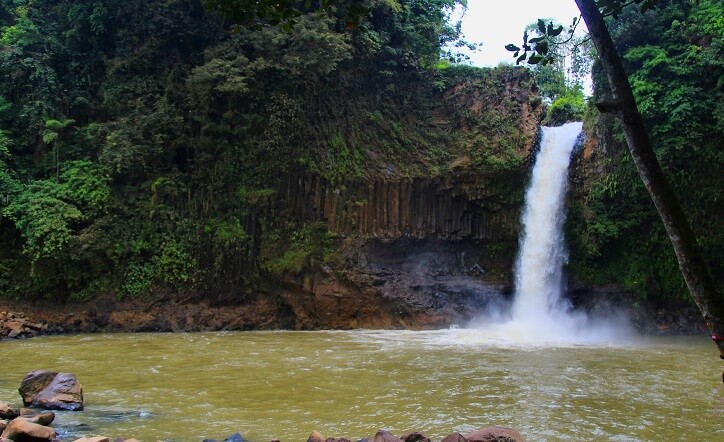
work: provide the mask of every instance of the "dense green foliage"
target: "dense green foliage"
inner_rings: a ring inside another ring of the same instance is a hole
[[[461,146],[474,152],[476,165],[523,169],[525,160],[516,154],[524,142],[507,116],[518,114],[514,100],[503,109],[489,110],[486,125],[497,134],[495,141],[450,131],[449,127],[479,120],[443,103],[443,92],[461,82],[495,92],[507,81],[531,83],[525,70],[509,68],[484,70],[437,66],[444,54],[441,47],[459,37],[459,28],[447,21],[456,0],[364,0],[356,10],[325,9],[325,13],[305,13],[296,2],[285,2],[298,12],[264,21],[254,19],[232,26],[204,9],[200,0],[95,1],[1,0],[0,9],[0,294],[21,298],[86,299],[100,293],[139,297],[154,291],[200,291],[221,302],[241,298],[261,280],[295,273],[329,260],[335,246],[324,225],[275,207],[275,193],[284,180],[310,172],[342,187],[351,180],[371,179],[390,169],[398,178],[440,174]],[[429,124],[431,119],[445,117],[446,125]]]
[[[465,2],[450,0],[367,0],[352,2],[202,2],[230,17],[224,6],[268,4],[282,12],[239,10],[235,26],[206,11],[199,0],[95,1],[0,0],[0,294],[21,298],[87,299],[103,292],[132,297],[160,291],[202,292],[221,302],[241,299],[262,281],[297,274],[333,261],[337,241],[324,224],[278,205],[277,193],[286,181],[309,173],[340,187],[380,178],[436,177],[449,173],[454,160],[464,157],[476,171],[495,175],[501,185],[526,172],[518,123],[519,102],[510,97],[494,106],[482,105],[507,95],[506,84],[528,91],[532,76],[523,68],[476,69],[444,61],[457,58],[441,49],[460,38],[458,26],[447,22],[452,7]],[[723,121],[722,6],[714,1],[686,2],[662,1],[659,9],[645,13],[624,10],[613,26],[642,110],[650,126],[662,164],[673,179],[717,275],[724,271],[719,251],[723,247],[721,178]],[[681,297],[685,291],[666,237],[614,125],[604,116],[596,116],[602,144],[609,150],[600,174],[588,185],[569,219],[570,237],[574,239],[571,262],[577,273],[594,282],[619,281],[642,293]],[[546,122],[557,124],[580,116],[585,104],[577,81],[565,80],[566,67],[552,62],[533,68],[544,95],[551,100]],[[509,189],[506,204],[519,204],[523,190]],[[598,81],[598,97],[605,95],[604,82]]]
[[[721,251],[724,247],[722,224],[724,178],[720,172],[724,159],[724,62],[724,8],[720,1],[660,1],[657,9],[644,14],[626,8],[610,26],[620,52],[623,56],[640,110],[648,125],[658,160],[675,187],[714,275],[723,275],[724,267]],[[595,282],[618,281],[641,294],[683,299],[687,292],[668,239],[628,154],[621,136],[610,116],[598,115],[595,130],[600,133],[601,146],[607,151],[602,163],[604,173],[586,188],[583,201],[578,204],[568,222],[575,238],[572,262],[580,274]],[[606,84],[599,73],[595,99],[606,101]]]

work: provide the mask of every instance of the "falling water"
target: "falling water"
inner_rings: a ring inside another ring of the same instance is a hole
[[[582,128],[582,123],[577,122],[558,127],[543,127],[541,145],[532,174],[532,179],[526,194],[525,206],[522,218],[523,233],[521,238],[519,255],[515,270],[515,302],[513,308],[513,319],[538,324],[559,320],[558,316],[566,312],[565,306],[561,305],[560,295],[563,289],[563,274],[562,269],[567,257],[562,230],[565,217],[565,207],[564,202],[571,153]]]
[[[501,345],[532,346],[626,342],[634,337],[627,317],[614,309],[606,315],[598,314],[593,318],[580,311],[571,311],[570,303],[561,296],[565,288],[563,269],[567,256],[563,233],[565,217],[565,198],[571,154],[582,128],[582,123],[576,122],[557,127],[543,127],[541,143],[526,196],[522,219],[522,231],[519,254],[514,271],[515,277],[515,297],[511,312],[490,311],[470,322],[471,327],[479,333],[473,332],[463,338],[467,341],[494,342]]]

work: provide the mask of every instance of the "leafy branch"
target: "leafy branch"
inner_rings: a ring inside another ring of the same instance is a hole
[[[556,56],[549,52],[552,46],[566,43],[571,40],[576,29],[581,20],[580,16],[573,19],[572,25],[568,29],[569,36],[568,40],[561,42],[555,40],[563,31],[563,26],[554,26],[551,21],[546,25],[543,19],[538,19],[537,26],[538,36],[529,39],[528,31],[524,31],[523,43],[520,47],[511,43],[504,46],[508,51],[513,52],[517,65],[524,61],[532,65],[546,65],[553,62]],[[639,5],[642,13],[655,8],[660,0],[598,0],[597,4],[603,16],[617,19],[624,8],[634,4]]]
[[[529,39],[528,29],[524,32],[522,48],[511,43],[505,46],[507,50],[514,53],[513,56],[516,57],[516,65],[527,59],[527,63],[533,65],[537,64],[546,65],[554,61],[554,56],[549,53],[551,47],[555,44],[554,38],[559,36],[564,30],[563,25],[554,26],[553,22],[545,23],[543,19],[538,19],[537,26],[538,36]],[[578,23],[580,22],[580,18],[575,18],[568,32],[572,36]]]

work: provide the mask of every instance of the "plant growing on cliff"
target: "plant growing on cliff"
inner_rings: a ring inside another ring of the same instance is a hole
[[[260,257],[262,269],[278,278],[282,278],[288,274],[298,275],[305,271],[315,271],[317,266],[327,261],[336,248],[334,242],[327,229],[326,224],[319,222],[308,222],[298,226],[288,225],[284,228],[267,230],[264,238]]]

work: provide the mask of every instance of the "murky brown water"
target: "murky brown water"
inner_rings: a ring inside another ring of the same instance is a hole
[[[582,440],[649,441],[679,440],[724,441],[724,391],[721,381],[722,368],[713,345],[704,338],[651,338],[637,344],[584,347],[573,344],[525,348],[485,337],[475,330],[452,330],[433,332],[250,332],[183,334],[129,334],[64,336],[1,342],[0,400],[20,406],[17,388],[25,373],[38,368],[74,372],[85,387],[86,411],[60,414],[55,424],[67,441],[81,434],[132,437],[145,441],[200,441],[204,438],[223,438],[236,432],[253,441],[304,441],[315,428],[328,436],[367,437],[382,427],[399,434],[415,429],[439,439],[447,434],[496,424],[515,427],[530,440]]]

